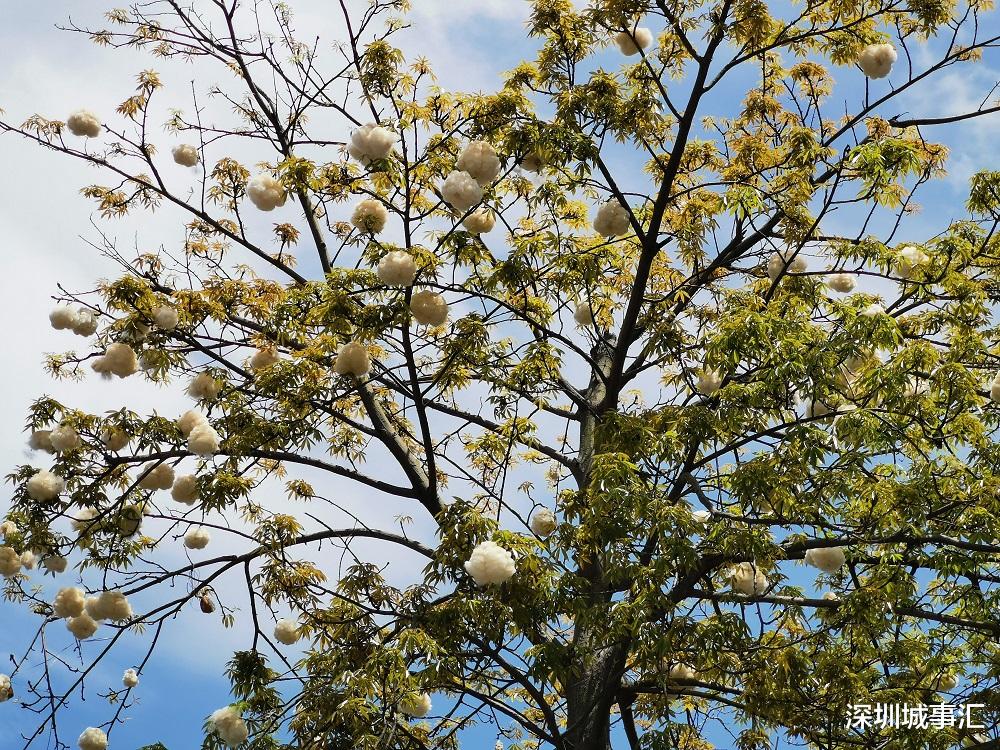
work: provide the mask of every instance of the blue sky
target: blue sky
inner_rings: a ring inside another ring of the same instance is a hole
[[[90,289],[94,278],[114,273],[83,240],[94,238],[89,205],[76,193],[81,186],[97,179],[93,171],[6,137],[0,139],[0,152],[9,178],[0,181],[0,225],[5,227],[4,273],[0,280],[0,305],[9,324],[6,342],[18,365],[0,373],[5,398],[0,404],[0,444],[9,466],[28,461],[21,429],[29,402],[43,391],[98,412],[131,402],[171,415],[188,407],[178,388],[156,388],[128,381],[111,390],[97,382],[53,383],[41,371],[42,354],[74,345],[48,327],[46,318],[57,283],[72,289]],[[15,122],[36,111],[57,118],[80,106],[109,110],[132,88],[134,73],[150,63],[133,55],[94,47],[84,37],[59,31],[54,26],[71,16],[81,24],[96,20],[100,4],[53,0],[38,5],[1,0],[5,22],[0,29],[0,44],[6,58],[0,73],[0,105]],[[245,633],[224,631],[217,619],[207,623],[199,613],[187,612],[171,625],[145,671],[126,725],[113,732],[112,750],[128,750],[160,739],[172,750],[199,746],[203,716],[229,702],[228,686],[220,674],[233,649],[245,647]],[[527,5],[516,0],[465,3],[442,0],[417,0],[412,29],[402,45],[409,56],[428,55],[444,89],[489,90],[497,85],[500,73],[530,54],[536,44],[522,34]],[[949,217],[960,216],[969,175],[978,168],[997,168],[994,117],[928,133],[952,146],[951,175],[924,192],[924,212],[911,218],[901,239],[919,240],[941,229]],[[978,68],[950,71],[930,81],[918,96],[908,96],[904,106],[911,115],[950,115],[972,106],[998,79],[999,60],[990,55]],[[81,728],[106,720],[110,710],[100,694],[120,684],[121,671],[141,660],[147,637],[131,637],[94,674],[91,686],[62,715],[63,740],[74,741]],[[177,236],[177,216],[165,211],[149,220],[114,227],[117,238],[126,245],[155,246]],[[20,650],[34,630],[35,619],[10,603],[0,603],[0,657]],[[18,747],[17,736],[34,728],[35,716],[9,703],[0,707],[0,747]],[[301,26],[333,38],[338,31],[322,0],[294,1]],[[853,106],[863,94],[864,78],[853,68],[840,68],[836,97]],[[707,108],[718,115],[731,112],[734,95],[741,95],[734,82],[720,89]],[[637,175],[640,161],[623,149],[615,151],[615,169]],[[486,729],[469,734],[466,747],[491,747],[496,735]],[[166,72],[167,87],[182,90],[196,70]],[[329,487],[355,505],[365,503],[364,493],[344,484]],[[598,60],[605,67],[618,66],[620,59],[613,47]],[[68,639],[50,646],[72,659],[71,644]],[[811,576],[796,571],[791,583],[807,584]],[[86,644],[85,654],[93,654],[96,644]],[[902,110],[894,103],[886,116]],[[886,90],[884,81],[872,85]]]

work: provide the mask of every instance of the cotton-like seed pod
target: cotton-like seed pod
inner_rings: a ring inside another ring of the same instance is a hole
[[[43,469],[34,474],[28,481],[25,486],[27,492],[30,497],[37,501],[47,501],[55,499],[63,490],[65,486],[64,480],[59,476],[47,470]]]
[[[50,312],[49,317],[50,324],[53,329],[60,330],[71,329],[76,321],[76,314],[74,310],[68,306],[60,305],[55,308]]]
[[[138,533],[142,523],[144,516],[143,508],[136,504],[130,504],[121,508],[117,516],[116,523],[119,535],[126,537],[131,537]]]
[[[519,163],[519,167],[524,170],[536,174],[541,172],[545,166],[545,161],[542,155],[539,151],[535,150],[525,154]]]
[[[699,373],[697,384],[697,391],[704,395],[711,395],[717,392],[721,387],[724,378],[720,372],[708,367],[704,367]]]
[[[130,689],[136,687],[139,683],[139,678],[135,669],[129,668],[124,671],[122,681],[124,687]]]
[[[169,490],[173,485],[175,474],[173,467],[166,463],[160,463],[150,462],[144,466],[141,471],[143,476],[138,485],[139,489],[150,490]]]
[[[178,502],[188,505],[194,505],[199,498],[198,480],[196,475],[184,475],[177,477],[172,488],[171,493],[172,499]]]
[[[208,419],[206,415],[200,411],[196,410],[189,410],[176,420],[176,424],[183,437],[187,438],[193,429],[199,425],[208,423]]]
[[[371,363],[369,355],[365,346],[359,342],[352,341],[343,345],[339,351],[333,365],[334,372],[339,375],[348,375],[359,377],[366,375],[371,370]]]
[[[189,549],[199,550],[206,548],[212,539],[208,530],[200,527],[196,527],[189,530],[184,537],[184,546]]]
[[[21,570],[21,560],[16,550],[8,546],[0,546],[0,575],[10,578],[18,574]]]
[[[0,703],[10,700],[14,695],[10,677],[5,674],[0,674]]]
[[[616,237],[626,234],[630,228],[630,220],[628,210],[618,200],[613,199],[604,203],[598,208],[593,221],[593,228],[599,234],[606,237]]]
[[[21,566],[26,570],[33,570],[36,566],[37,562],[37,558],[34,552],[27,550],[21,553],[20,558]]]
[[[374,123],[369,123],[354,131],[348,149],[350,156],[366,166],[375,160],[388,158],[396,141],[396,134],[389,130]]]
[[[632,56],[640,53],[640,51],[649,48],[653,41],[653,34],[648,28],[640,27],[630,31],[623,31],[619,32],[615,35],[614,40],[620,51],[623,55]]]
[[[178,164],[185,167],[194,167],[199,163],[200,159],[199,153],[197,147],[189,144],[180,144],[172,148],[173,161]]]
[[[865,47],[860,54],[857,63],[868,78],[875,79],[880,79],[888,76],[897,58],[897,52],[891,44],[885,43],[881,44],[871,44]]]
[[[107,750],[108,744],[108,739],[104,731],[98,728],[93,727],[89,727],[82,733],[78,739],[78,744],[79,750]]]
[[[187,391],[188,395],[197,400],[202,401],[211,401],[216,399],[221,389],[222,383],[208,372],[201,372],[193,378],[188,387]]]
[[[470,233],[479,235],[489,233],[495,227],[496,219],[492,212],[481,208],[468,215],[463,222],[463,227]]]
[[[380,281],[388,286],[405,287],[412,285],[417,273],[416,263],[412,255],[406,251],[398,250],[387,253],[380,261],[377,267],[377,274]]]
[[[13,521],[7,520],[0,523],[0,536],[7,537],[17,534],[18,530],[16,525]]]
[[[804,402],[805,410],[805,416],[810,419],[816,419],[830,414],[832,410],[831,407],[820,399],[808,399]]]
[[[898,275],[905,280],[913,280],[919,277],[920,273],[920,267],[929,262],[929,256],[920,249],[913,246],[905,246],[899,252],[895,264]]]
[[[51,431],[49,437],[49,441],[54,451],[58,453],[68,452],[76,449],[80,447],[82,441],[78,433],[72,426],[66,425],[61,425]]]
[[[71,133],[75,136],[93,138],[99,136],[102,130],[102,126],[100,120],[97,115],[90,111],[85,109],[81,109],[71,113],[67,119],[66,124]]]
[[[876,303],[872,303],[862,310],[860,311],[860,315],[866,317],[874,317],[886,314],[885,308],[880,304]]]
[[[595,323],[595,310],[590,302],[584,301],[577,304],[574,313],[574,319],[579,326],[583,327],[592,327]]]
[[[122,429],[118,427],[110,427],[101,432],[101,440],[106,449],[112,452],[116,452],[120,451],[127,446],[130,441],[129,435]]]
[[[941,674],[935,681],[935,690],[938,691],[945,692],[950,691],[956,688],[958,684],[958,678],[954,673],[949,671]]]
[[[833,573],[840,569],[846,562],[846,556],[843,547],[824,547],[822,548],[813,548],[806,551],[804,559],[806,563],[827,573]]]
[[[41,450],[50,453],[55,452],[50,439],[51,430],[35,430],[30,435],[28,444],[30,449],[35,450]]]
[[[706,523],[710,520],[712,515],[710,511],[705,509],[691,510],[691,518],[697,523],[702,524]]]
[[[42,559],[41,565],[49,572],[56,574],[62,574],[68,567],[68,559],[58,554],[50,554]]]
[[[510,552],[492,541],[483,541],[475,547],[469,559],[464,565],[465,569],[480,587],[503,583],[515,574],[515,562]]]
[[[287,645],[295,644],[299,639],[299,623],[290,619],[279,619],[275,625],[274,634],[275,639],[281,643]]]
[[[808,266],[808,261],[801,251],[795,248],[789,248],[785,250],[773,253],[769,259],[767,265],[767,273],[772,282],[776,281],[781,274],[796,274],[805,272]]]
[[[98,509],[87,507],[78,512],[76,516],[72,517],[71,524],[73,529],[78,533],[90,530],[92,526],[95,526],[97,522],[96,520],[99,514]]]
[[[86,308],[80,308],[76,313],[75,319],[71,327],[74,334],[83,337],[88,337],[96,333],[98,326],[98,318],[96,313]]]
[[[457,169],[470,175],[482,186],[488,185],[500,174],[501,162],[494,148],[488,143],[484,141],[471,141],[460,154],[456,164]]]
[[[534,512],[530,520],[530,527],[533,533],[540,537],[544,538],[552,534],[558,527],[558,522],[553,512],[546,508],[542,508]]]
[[[733,591],[747,596],[760,595],[766,592],[769,586],[769,582],[765,574],[759,568],[748,562],[744,562],[731,567],[729,574],[730,584]]]
[[[445,202],[455,210],[461,213],[466,212],[481,201],[483,196],[482,189],[478,182],[468,173],[461,171],[452,171],[441,186],[441,195]]]
[[[94,371],[106,377],[113,375],[123,379],[139,371],[138,359],[134,350],[127,344],[117,342],[109,345],[104,355],[94,360],[92,367]]]
[[[854,290],[856,286],[856,278],[854,274],[842,273],[829,274],[826,278],[826,282],[829,287],[835,291],[841,293],[848,293]]]
[[[991,384],[990,389],[990,399],[995,403],[1000,403],[1000,373],[994,379]]]
[[[429,694],[421,692],[413,692],[404,697],[399,706],[401,712],[408,716],[416,718],[421,718],[427,716],[431,710],[432,706],[431,698]]]
[[[360,201],[355,208],[351,217],[351,221],[355,228],[364,233],[374,235],[381,233],[385,228],[388,218],[388,211],[380,201],[370,198]]]
[[[227,706],[214,712],[210,717],[209,722],[215,732],[225,745],[231,748],[237,747],[245,742],[249,735],[248,729],[239,711],[234,706]]]
[[[191,432],[187,444],[188,450],[197,455],[203,457],[209,457],[219,452],[221,441],[220,437],[217,431],[208,423],[196,426]]]
[[[448,306],[443,296],[430,290],[423,290],[414,293],[411,298],[410,307],[411,314],[418,323],[423,325],[438,326],[444,324],[448,317]]]
[[[280,354],[276,348],[270,347],[258,350],[251,358],[249,364],[252,370],[261,370],[270,367],[280,361]]]
[[[88,613],[84,613],[77,616],[66,619],[66,627],[77,640],[85,640],[92,637],[98,630],[99,624]]]
[[[122,622],[130,620],[134,614],[127,599],[121,592],[110,590],[102,592],[95,597],[88,597],[85,604],[87,615],[96,620],[108,620],[116,622]]]
[[[153,321],[157,328],[164,331],[171,331],[175,329],[179,322],[179,315],[178,311],[175,307],[168,305],[160,305],[152,312]]]
[[[269,212],[285,204],[287,197],[287,193],[281,182],[268,174],[259,174],[248,182],[246,188],[246,194],[255,207],[262,211]]]
[[[667,677],[671,680],[694,680],[697,676],[696,670],[689,665],[684,663],[675,662],[670,664],[667,669]]]

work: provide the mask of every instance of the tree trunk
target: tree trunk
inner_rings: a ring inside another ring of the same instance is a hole
[[[567,709],[567,727],[565,736],[566,750],[611,750],[610,721],[611,708],[615,701],[617,689],[621,679],[624,651],[619,647],[609,647],[592,654],[591,636],[588,631],[575,633],[574,648],[580,653],[579,676],[566,689]]]

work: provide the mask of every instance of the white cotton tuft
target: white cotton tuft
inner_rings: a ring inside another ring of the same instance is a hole
[[[991,383],[990,390],[990,400],[995,403],[1000,403],[1000,374],[998,374]]]
[[[26,490],[30,498],[39,501],[47,501],[55,499],[63,490],[65,485],[64,480],[59,476],[45,469],[39,471],[30,478],[26,484]]]
[[[411,717],[420,718],[427,716],[431,710],[432,706],[432,701],[429,694],[422,692],[419,693],[415,692],[407,695],[400,703],[399,707],[401,712]]]
[[[171,488],[174,482],[175,474],[173,467],[166,463],[158,463],[153,462],[146,464],[140,472],[144,475],[139,482],[138,487],[145,490],[167,490]]]
[[[74,334],[83,337],[88,337],[96,333],[98,326],[98,319],[96,313],[86,308],[81,308],[76,312],[74,321],[71,327]]]
[[[217,398],[221,388],[221,381],[212,376],[209,372],[201,372],[193,378],[188,387],[187,391],[188,395],[197,400],[202,401],[211,401]]]
[[[212,539],[208,530],[200,527],[196,527],[189,530],[184,537],[184,546],[189,549],[199,550],[206,548]]]
[[[920,267],[929,261],[929,256],[920,249],[913,246],[905,246],[899,252],[895,262],[896,269],[898,274],[902,279],[909,280],[913,280],[919,276]]]
[[[670,680],[694,680],[697,676],[696,670],[689,665],[684,663],[672,663],[668,668],[667,675]]]
[[[463,213],[468,211],[482,200],[483,195],[481,186],[471,175],[462,171],[452,171],[441,186],[441,194],[444,201],[456,211]]]
[[[89,614],[85,613],[66,619],[66,627],[77,640],[85,640],[91,637],[97,632],[99,625]]]
[[[777,280],[780,275],[785,274],[793,274],[805,272],[808,265],[807,260],[801,251],[795,248],[788,248],[783,251],[779,251],[772,254],[767,263],[767,273],[772,282]]]
[[[50,439],[51,430],[34,430],[30,436],[28,444],[30,449],[35,450],[41,450],[50,453],[55,452]]]
[[[593,223],[594,230],[599,234],[606,237],[615,237],[623,235],[629,231],[630,225],[629,213],[626,207],[617,200],[613,199],[604,203],[598,208]]]
[[[261,370],[270,367],[277,363],[281,358],[280,354],[276,348],[271,347],[260,349],[251,357],[249,364],[252,370]]]
[[[463,222],[463,227],[470,233],[479,235],[489,233],[495,227],[496,219],[493,213],[485,209],[478,209],[466,217]]]
[[[132,609],[126,597],[120,591],[104,591],[95,597],[88,597],[85,604],[87,615],[96,620],[109,620],[115,622],[122,622],[130,620],[133,615]]]
[[[897,58],[897,52],[891,44],[884,43],[880,44],[870,44],[863,49],[858,58],[858,64],[867,77],[874,79],[880,79],[888,76]]]
[[[804,403],[804,411],[806,418],[815,419],[829,415],[834,410],[827,404],[819,399],[807,399]]]
[[[856,278],[854,274],[844,273],[829,274],[826,279],[827,285],[836,292],[843,293],[848,293],[854,290],[856,286]]]
[[[405,251],[398,250],[387,253],[379,262],[377,269],[377,274],[380,281],[388,286],[404,287],[412,285],[417,273],[416,261],[411,254]]]
[[[477,140],[470,142],[460,154],[456,163],[457,169],[468,174],[482,186],[488,185],[500,174],[501,162],[493,146],[484,141]]]
[[[78,587],[66,587],[59,590],[53,602],[53,610],[56,616],[63,618],[70,618],[79,616],[85,612],[86,597],[84,590]]]
[[[274,629],[274,637],[281,643],[287,645],[295,644],[299,639],[299,623],[293,620],[284,618],[278,620]]]
[[[129,668],[124,671],[122,679],[123,686],[130,689],[136,687],[139,683],[139,678],[135,669]]]
[[[956,688],[958,684],[958,677],[952,672],[944,672],[935,680],[935,690],[947,692]]]
[[[21,569],[21,559],[17,552],[12,547],[6,546],[0,546],[0,574],[8,578],[17,575]]]
[[[67,119],[66,124],[70,131],[74,136],[93,138],[99,136],[102,130],[102,126],[100,120],[97,115],[90,111],[85,109],[81,109],[71,113]]]
[[[78,744],[79,750],[107,750],[108,744],[108,739],[104,731],[98,728],[93,727],[89,727],[82,733],[78,739]]]
[[[76,322],[76,312],[68,306],[60,305],[53,309],[49,315],[49,319],[51,327],[57,330],[71,329]]]
[[[249,735],[247,726],[238,709],[233,706],[227,706],[214,712],[209,718],[209,722],[216,734],[228,747],[235,748],[245,742]]]
[[[748,562],[744,562],[733,566],[729,572],[730,585],[734,592],[748,596],[760,595],[766,592],[769,586],[769,582],[765,574],[753,564]]]
[[[423,325],[438,326],[444,324],[448,317],[448,306],[443,296],[430,290],[423,290],[414,293],[411,298],[410,307],[411,314],[418,323]]]
[[[5,538],[16,534],[19,531],[16,525],[13,521],[7,520],[0,524],[0,534]]]
[[[127,344],[117,342],[109,345],[104,355],[96,359],[91,366],[93,370],[106,377],[113,375],[123,379],[139,371],[138,359],[134,350]]]
[[[219,451],[221,440],[217,431],[210,424],[206,423],[196,426],[191,432],[188,439],[188,450],[201,457],[210,457]]]
[[[544,538],[552,534],[558,527],[558,523],[554,513],[550,510],[546,508],[541,508],[534,513],[530,520],[530,528],[533,533],[540,537]]]
[[[155,326],[161,330],[166,331],[171,331],[175,329],[179,322],[179,315],[178,311],[175,307],[168,305],[161,305],[154,310],[152,315]]]
[[[172,499],[183,504],[192,505],[198,500],[200,495],[198,485],[198,480],[196,475],[183,475],[176,478],[170,494]]]
[[[804,561],[808,564],[826,573],[833,573],[840,569],[846,562],[846,556],[843,547],[825,547],[821,548],[814,548],[807,550],[804,557]]]
[[[590,302],[585,301],[577,304],[574,313],[574,319],[579,326],[584,327],[589,327],[595,325],[595,310]]]
[[[388,218],[388,212],[385,206],[378,200],[370,198],[361,201],[355,208],[351,218],[352,225],[363,233],[374,235],[381,233],[385,228]]]
[[[636,55],[642,50],[649,48],[653,41],[653,35],[649,28],[640,27],[630,31],[622,31],[617,33],[614,38],[614,41],[623,55],[630,56]]]
[[[396,140],[396,135],[391,131],[374,123],[369,123],[356,130],[352,135],[348,150],[350,156],[366,166],[375,160],[387,158],[391,153]]]
[[[699,373],[697,384],[697,391],[703,395],[711,395],[717,392],[721,388],[723,380],[722,374],[712,368],[704,367]]]
[[[702,524],[706,523],[711,519],[712,513],[706,509],[691,510],[691,518],[697,523]]]
[[[20,554],[20,561],[23,568],[27,570],[32,570],[36,567],[37,561],[37,557],[34,552],[27,550]]]
[[[85,507],[76,516],[71,518],[71,525],[75,532],[80,533],[88,530],[94,525],[99,513],[97,509],[89,507]]]
[[[519,163],[519,167],[526,171],[537,174],[541,172],[545,166],[545,161],[541,153],[536,150],[526,154]]]
[[[880,303],[872,303],[862,310],[860,311],[860,315],[867,317],[874,317],[885,314],[886,312],[885,308]]]
[[[515,574],[515,563],[513,557],[509,551],[491,541],[484,541],[477,545],[473,551],[470,558],[464,565],[465,569],[479,586],[484,586],[503,583]]]
[[[53,449],[57,453],[61,453],[71,451],[80,447],[81,443],[81,439],[78,433],[72,426],[66,425],[61,425],[51,431],[49,437],[49,441]]]
[[[122,429],[117,427],[102,430],[101,437],[102,444],[110,451],[115,452],[120,451],[127,446],[130,441],[128,434]]]
[[[183,437],[187,438],[193,429],[199,425],[208,423],[208,419],[206,415],[200,411],[196,410],[189,410],[176,420],[176,424]]]
[[[7,701],[13,697],[14,693],[11,683],[11,680],[9,676],[5,674],[0,674],[0,703]]]
[[[189,144],[180,144],[172,148],[173,161],[178,164],[185,167],[194,167],[199,163],[200,159],[199,153],[197,147]]]
[[[352,341],[343,345],[339,350],[333,365],[334,372],[339,375],[348,375],[359,377],[366,375],[371,370],[371,361],[366,347],[360,342]]]
[[[287,197],[287,193],[280,181],[268,174],[259,174],[248,182],[246,188],[246,194],[255,207],[262,211],[269,212],[285,204]]]

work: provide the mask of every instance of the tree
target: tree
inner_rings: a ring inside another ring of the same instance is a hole
[[[707,748],[722,726],[740,749],[771,747],[775,738],[817,748],[985,746],[990,734],[957,724],[940,729],[849,725],[850,704],[980,704],[974,719],[990,728],[998,718],[1000,537],[997,328],[1000,172],[975,174],[964,213],[954,207],[935,236],[912,236],[916,200],[944,170],[948,150],[932,138],[998,107],[926,115],[893,114],[901,97],[925,91],[944,70],[969,70],[997,45],[985,3],[814,0],[779,8],[755,1],[533,0],[529,31],[540,47],[494,94],[451,94],[436,87],[430,65],[395,48],[406,0],[376,0],[354,12],[342,1],[343,44],[304,43],[284,3],[146,1],[107,14],[107,28],[68,27],[109,48],[140,48],[165,65],[191,58],[220,72],[193,87],[193,111],[173,113],[166,138],[152,114],[162,78],[148,69],[116,113],[75,112],[65,122],[36,115],[1,130],[99,167],[103,181],[82,190],[106,221],[155,209],[183,216],[183,236],[133,258],[105,237],[104,251],[123,271],[93,293],[62,293],[51,322],[85,336],[87,352],[51,357],[51,372],[187,384],[199,408],[174,420],[132,408],[101,415],[41,397],[27,422],[49,468],[18,467],[1,552],[7,596],[41,615],[40,634],[105,637],[81,647],[82,668],[70,674],[37,637],[16,659],[16,697],[39,715],[27,746],[55,730],[59,713],[126,631],[148,631],[150,646],[184,607],[253,625],[248,644],[230,662],[235,703],[209,718],[205,747],[458,749],[467,726],[492,722],[511,748]],[[36,589],[19,570],[37,555],[54,572],[72,564],[90,598],[64,574]],[[129,709],[129,687],[106,723],[79,743],[97,749]],[[367,501],[340,504],[321,479],[355,482]],[[194,187],[166,174],[168,140],[174,162],[198,169]],[[383,566],[391,555],[420,575],[401,586]],[[383,524],[377,508],[401,501],[408,516]],[[213,556],[206,531],[242,550]],[[260,212],[281,208],[281,221],[262,234]],[[190,562],[164,564],[184,538]],[[40,655],[45,678],[18,681]],[[226,107],[209,115],[206,95]],[[299,660],[286,647],[309,644]]]

